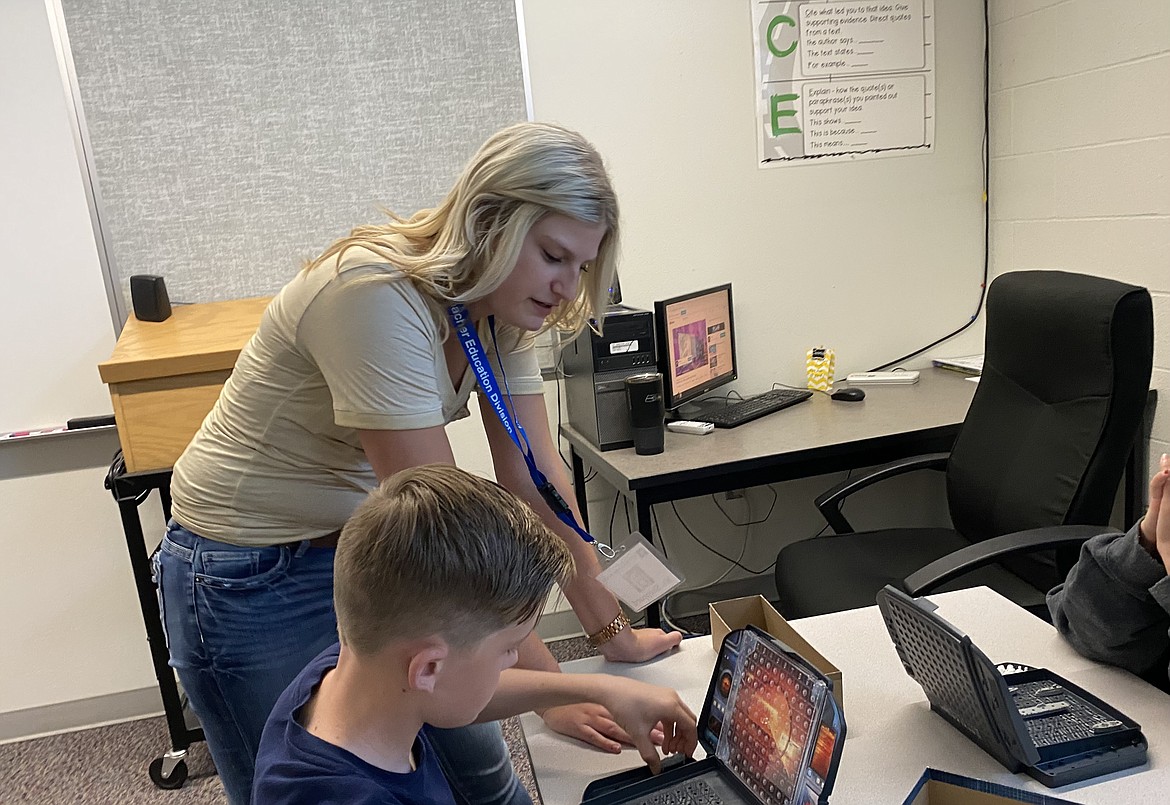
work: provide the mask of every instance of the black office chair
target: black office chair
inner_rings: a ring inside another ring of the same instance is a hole
[[[1123,470],[1143,420],[1152,368],[1153,331],[1151,299],[1146,289],[1106,279],[1055,271],[1022,271],[999,276],[988,289],[984,372],[951,453],[918,457],[888,465],[867,476],[845,482],[821,495],[815,502],[836,534],[797,542],[780,550],[774,572],[781,612],[791,619],[875,604],[877,592],[888,582],[914,595],[985,584],[1045,618],[1044,593],[1064,578],[1083,540],[1106,529]],[[842,502],[851,494],[885,478],[923,468],[945,470],[947,500],[954,528],[900,528],[857,533],[840,511]]]

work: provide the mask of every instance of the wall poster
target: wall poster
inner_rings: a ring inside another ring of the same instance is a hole
[[[934,146],[934,0],[792,0],[788,2],[753,0],[753,33],[758,94],[758,148],[761,168],[797,164],[812,160],[836,161],[930,152]]]

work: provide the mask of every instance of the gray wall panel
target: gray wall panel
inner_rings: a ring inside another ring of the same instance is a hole
[[[174,302],[208,301],[274,293],[310,257],[354,225],[382,220],[379,206],[407,214],[436,202],[475,148],[494,130],[526,117],[514,0],[356,2],[347,0],[241,3],[237,0],[61,0],[100,194],[99,211],[127,311],[130,274],[163,273]]]

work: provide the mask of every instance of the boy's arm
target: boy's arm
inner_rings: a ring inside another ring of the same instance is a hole
[[[572,699],[569,703],[550,706],[535,705],[530,708],[520,708],[516,713],[531,709],[538,713],[549,727],[555,731],[588,743],[604,751],[615,753],[621,752],[622,744],[632,744],[632,738],[612,717],[602,705],[578,699]],[[516,668],[555,674],[560,674],[559,665],[534,630],[520,646]]]
[[[650,734],[661,723],[664,735],[662,747],[667,754],[678,752],[691,756],[697,744],[697,724],[695,716],[674,690],[626,678],[601,674],[564,674],[513,668],[503,672],[495,695],[478,718],[479,722],[497,720],[528,711],[584,702],[599,703],[608,709],[616,722],[626,730],[642,757],[655,773],[660,769],[659,756]]]

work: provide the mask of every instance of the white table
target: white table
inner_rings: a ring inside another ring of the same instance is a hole
[[[1013,775],[931,710],[922,690],[903,670],[876,606],[794,621],[801,634],[842,671],[848,737],[832,799],[833,805],[900,803],[927,766],[1026,789],[1047,791],[1075,802],[1165,805],[1170,799],[1170,697],[1124,671],[1094,663],[1075,653],[1052,627],[985,587],[930,596],[939,606],[939,614],[967,634],[995,662],[1014,662],[1050,669],[1104,699],[1141,724],[1150,746],[1148,765],[1058,789],[1048,789],[1024,774]],[[521,718],[537,782],[546,805],[579,804],[584,787],[593,779],[642,764],[633,748],[611,756],[549,731],[540,719],[531,714]],[[716,656],[709,637],[689,639],[674,654],[636,667],[592,658],[563,664],[566,672],[608,672],[675,687],[697,714],[702,705]]]

